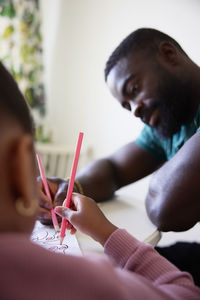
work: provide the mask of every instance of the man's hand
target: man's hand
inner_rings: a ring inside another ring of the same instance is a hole
[[[53,224],[52,223],[51,215],[50,211],[52,207],[53,209],[55,206],[62,205],[67,193],[68,186],[68,182],[62,179],[58,178],[48,178],[47,181],[52,198],[52,201],[48,198],[44,191],[43,184],[40,177],[38,177],[37,180],[39,187],[40,196],[39,207],[38,218],[42,224],[47,225]],[[57,221],[61,221],[60,217]]]
[[[81,232],[90,236],[95,240],[102,244],[103,247],[105,243],[109,236],[118,228],[108,221],[108,220],[104,215],[94,200],[90,198],[83,195],[77,193],[73,193],[71,200],[71,208],[66,208],[61,206],[55,207],[55,212],[61,216],[66,218],[69,222],[67,229],[70,229],[72,234],[76,232],[76,230],[81,231]]]

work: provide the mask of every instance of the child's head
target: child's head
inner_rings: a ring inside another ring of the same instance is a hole
[[[0,121],[4,115],[4,122],[6,117],[10,119],[11,118],[17,122],[22,127],[23,131],[29,134],[33,134],[33,125],[32,120],[29,109],[26,102],[17,85],[10,73],[6,70],[4,66],[0,63]]]
[[[37,212],[37,205],[38,201],[36,181],[36,171],[35,156],[33,139],[33,124],[29,109],[24,98],[18,88],[17,84],[9,73],[0,62],[0,139],[0,216],[0,231],[18,231],[31,232]]]

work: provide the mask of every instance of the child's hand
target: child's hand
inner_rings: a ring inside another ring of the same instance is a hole
[[[61,216],[66,218],[70,223],[73,227],[73,228],[68,225],[68,230],[69,228],[73,234],[77,230],[81,231],[81,232],[90,236],[99,242],[104,245],[111,233],[115,231],[118,228],[111,223],[110,223],[99,208],[94,200],[83,195],[76,193],[72,193],[72,197],[71,200],[73,209],[66,208],[62,206],[57,206],[54,211]]]

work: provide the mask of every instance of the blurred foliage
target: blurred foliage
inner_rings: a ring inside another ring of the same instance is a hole
[[[43,125],[38,125],[40,126],[37,126],[35,133],[35,137],[36,141],[44,143],[48,143],[52,141],[52,133],[50,132],[46,133],[48,132],[45,132],[44,127]]]
[[[31,108],[38,111],[41,118],[45,113],[45,98],[44,87],[42,77],[43,73],[42,58],[42,48],[41,44],[42,40],[40,30],[40,16],[38,0],[0,0],[0,59],[5,64],[17,81],[20,88]]]

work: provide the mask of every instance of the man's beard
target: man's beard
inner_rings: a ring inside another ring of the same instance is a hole
[[[195,114],[197,107],[195,99],[196,97],[195,89],[191,82],[185,82],[165,70],[163,76],[160,77],[162,81],[159,85],[157,92],[157,96],[153,105],[154,106],[159,109],[159,121],[155,128],[158,135],[161,139],[165,139],[169,138],[174,134],[180,130],[181,126],[189,124],[192,120]]]

